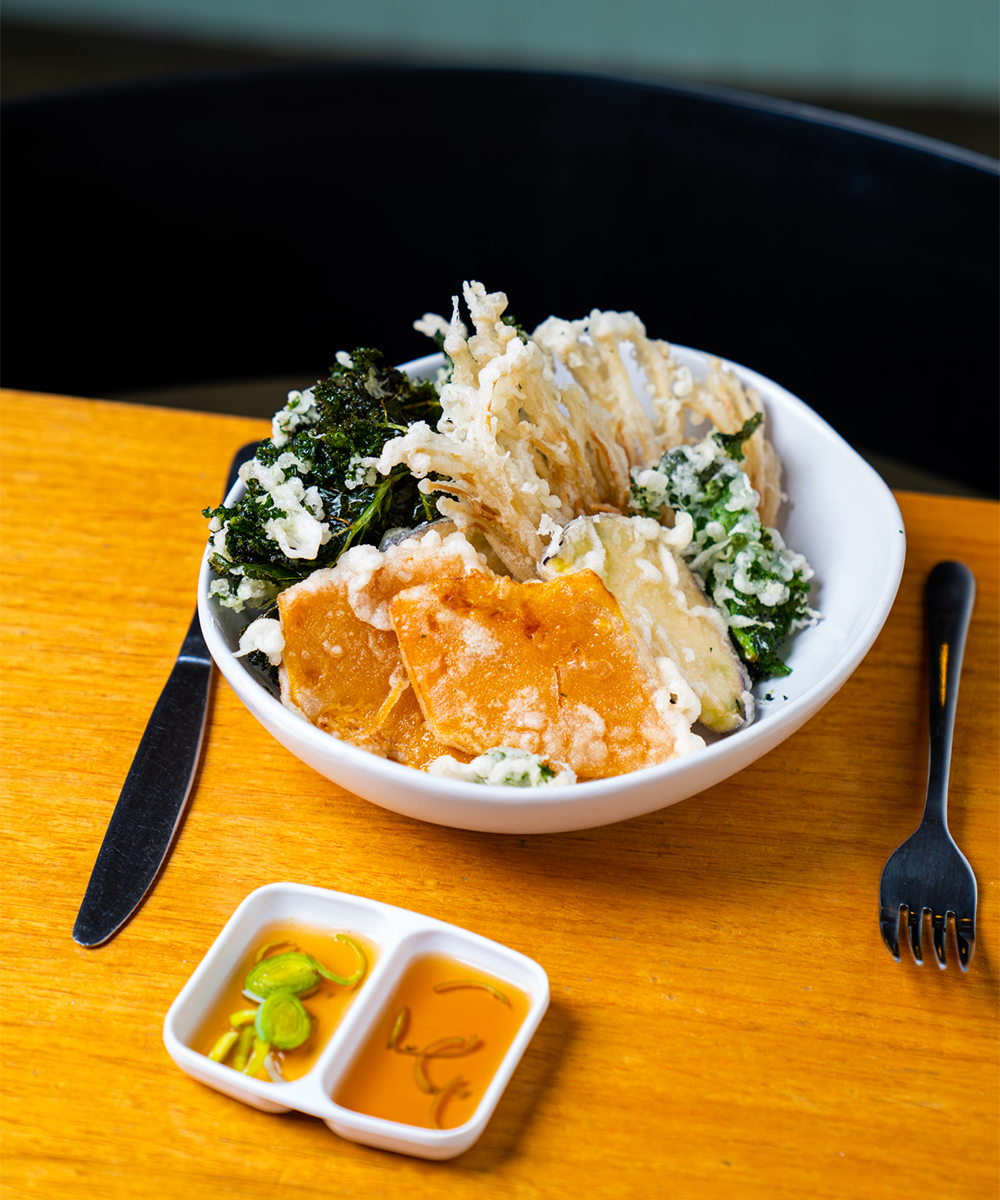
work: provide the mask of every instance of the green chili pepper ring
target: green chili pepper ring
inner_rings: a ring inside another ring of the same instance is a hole
[[[353,987],[363,976],[367,968],[367,959],[361,947],[347,935],[337,933],[335,940],[343,941],[353,949],[359,960],[358,967],[350,976],[344,977],[332,972],[312,956],[301,951],[289,951],[266,958],[254,965],[246,977],[244,985],[245,994],[263,1000],[278,990],[291,992],[301,997],[307,996],[317,990],[323,978],[341,986]]]
[[[301,1046],[312,1034],[312,1019],[296,994],[289,990],[278,990],[269,995],[256,1014],[255,1027],[258,1038],[281,1050],[290,1050]]]
[[[297,951],[289,951],[263,960],[252,968],[246,977],[244,987],[246,993],[263,1001],[276,991],[288,991],[300,996],[308,995],[319,987],[322,975],[319,965],[311,956]]]

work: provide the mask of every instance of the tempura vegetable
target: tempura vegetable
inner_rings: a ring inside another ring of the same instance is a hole
[[[762,422],[762,414],[755,415],[733,436],[715,432],[697,444],[676,447],[663,456],[657,467],[634,472],[634,504],[641,512],[658,517],[670,511],[688,514],[693,520],[693,536],[681,554],[717,607],[727,615],[727,626],[754,680],[788,675],[789,669],[779,656],[778,647],[789,633],[813,623],[818,615],[807,605],[812,571],[802,556],[787,549],[778,530],[763,527],[758,513],[760,498],[739,464],[743,457],[743,445]]]
[[[434,383],[413,384],[369,350],[339,355],[328,381],[291,396],[254,461],[242,470],[248,493],[237,505],[209,511],[216,601],[235,610],[257,607],[265,614],[242,631],[238,652],[280,684],[282,702],[325,731],[381,756],[449,777],[505,786],[543,786],[635,770],[701,747],[695,723],[714,733],[732,733],[755,716],[751,682],[789,671],[778,650],[784,638],[817,618],[808,604],[811,570],[773,527],[781,501],[781,462],[766,437],[761,399],[717,358],[698,379],[666,342],[650,338],[636,314],[595,311],[576,321],[548,318],[530,334],[507,314],[507,297],[473,281],[462,288],[472,327],[464,325],[455,296],[450,320],[428,313],[415,325],[439,343],[447,359]],[[698,442],[690,429],[708,420],[713,430]]]
[[[619,601],[633,631],[640,636],[656,658],[668,657],[698,697],[700,722],[714,732],[729,733],[753,720],[754,706],[748,673],[732,645],[725,618],[708,600],[683,558],[694,523],[679,519],[671,530],[648,518],[600,514],[594,517],[577,519],[566,526],[541,567],[545,577],[552,577],[587,568],[596,572]]]

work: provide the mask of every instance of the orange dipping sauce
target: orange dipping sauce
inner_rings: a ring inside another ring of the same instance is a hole
[[[529,996],[516,987],[454,959],[431,955],[412,962],[357,1060],[333,1098],[340,1106],[365,1114],[425,1128],[455,1128],[471,1118],[530,1008]]]
[[[266,957],[297,949],[310,955],[332,972],[348,979],[359,966],[357,955],[349,944],[334,939],[336,931],[318,931],[284,924],[265,929],[240,966],[226,990],[209,1014],[191,1042],[192,1050],[207,1056],[222,1035],[231,1029],[230,1014],[260,1007],[258,1003],[243,995],[244,980],[255,964],[261,948],[270,944]],[[303,1077],[313,1066],[355,997],[364,986],[376,959],[377,949],[372,941],[345,929],[345,934],[360,946],[366,957],[365,971],[360,980],[349,989],[322,978],[317,992],[301,1000],[313,1019],[313,1031],[307,1041],[293,1050],[271,1050],[271,1058],[284,1080],[291,1081]],[[270,1081],[266,1071],[262,1069],[253,1078]],[[232,1065],[232,1051],[224,1061]]]

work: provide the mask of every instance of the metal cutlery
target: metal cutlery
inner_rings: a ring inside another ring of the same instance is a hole
[[[923,817],[917,830],[893,852],[884,866],[880,881],[879,915],[882,938],[893,957],[899,962],[899,922],[904,911],[909,943],[917,965],[923,962],[922,939],[925,914],[929,913],[935,959],[942,970],[946,967],[945,946],[948,915],[953,916],[959,966],[967,971],[974,951],[977,890],[974,873],[947,828],[947,800],[954,722],[966,636],[975,598],[975,579],[970,569],[960,562],[942,562],[933,568],[925,586],[930,670],[928,779]]]
[[[166,860],[191,793],[200,755],[208,709],[212,662],[196,610],[172,670],[148,722],[114,810],[73,929],[73,940],[86,947],[96,947],[113,937],[140,904]],[[257,442],[240,448],[231,464],[225,495],[232,489],[239,467],[255,455]]]

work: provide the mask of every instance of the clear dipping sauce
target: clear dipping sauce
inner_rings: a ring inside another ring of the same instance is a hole
[[[530,1009],[529,997],[516,987],[452,958],[429,956],[412,962],[357,1060],[333,1098],[337,1104],[357,1112],[423,1128],[453,1129],[470,1119]]]
[[[347,979],[359,969],[358,955],[349,942],[336,939],[336,931],[317,931],[284,923],[264,930],[241,964],[224,993],[212,1009],[190,1043],[191,1049],[208,1057],[228,1030],[239,1033],[254,1023],[232,1025],[231,1016],[260,1008],[260,1002],[248,999],[242,990],[247,976],[259,959],[274,957],[294,949],[310,955],[330,971]],[[303,1077],[313,1066],[355,997],[364,986],[377,956],[377,946],[363,936],[344,930],[344,934],[363,951],[365,958],[361,979],[347,988],[321,977],[317,991],[299,998],[311,1018],[312,1030],[307,1040],[295,1049],[270,1049],[270,1064],[283,1080],[290,1081]],[[240,1047],[238,1039],[221,1061],[237,1070]],[[266,1067],[262,1065],[251,1077],[270,1081]]]

